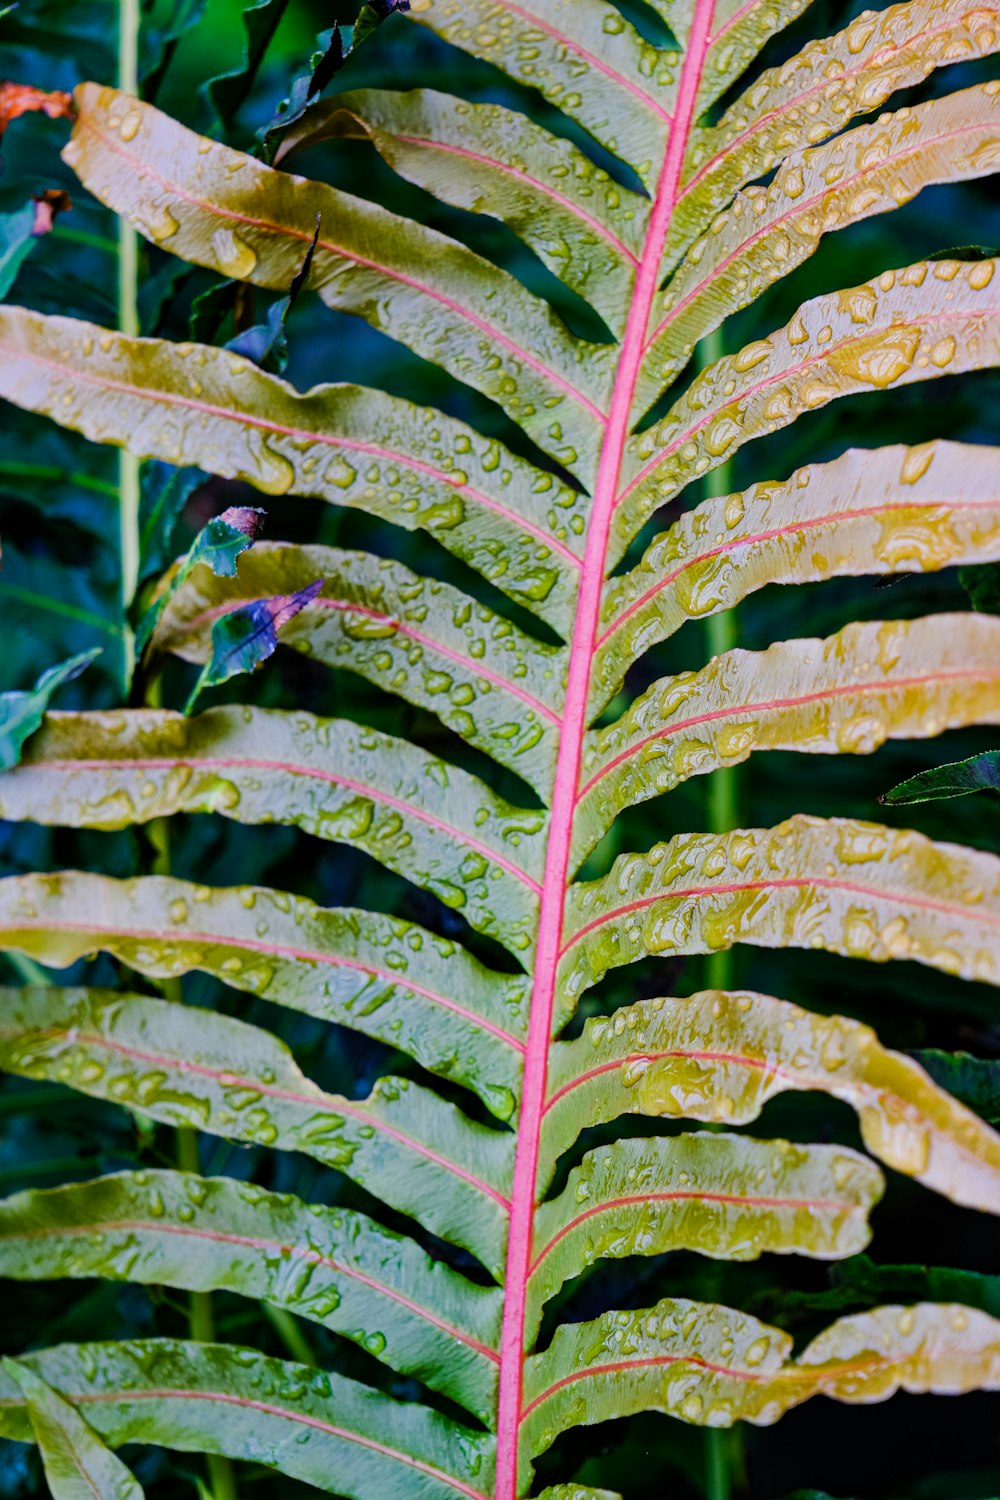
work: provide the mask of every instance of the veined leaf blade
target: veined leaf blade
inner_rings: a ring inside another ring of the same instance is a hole
[[[755,1121],[769,1099],[786,1090],[818,1090],[846,1102],[857,1111],[864,1144],[881,1161],[958,1203],[995,1213],[1000,1212],[1000,1135],[933,1081],[916,1061],[882,1046],[872,1029],[848,1017],[818,1015],[793,1004],[753,992],[708,990],[686,997],[643,1001],[587,1023],[579,1040],[555,1044],[543,1129],[545,1159],[555,1161],[584,1128],[627,1114],[694,1119],[731,1127]],[[941,1085],[949,1081],[950,1070],[938,1073]]]
[[[859,820],[796,815],[771,829],[740,829],[728,834],[680,835],[644,854],[622,855],[605,878],[571,887],[567,903],[567,936],[561,959],[561,1015],[571,1014],[581,994],[612,968],[646,955],[719,951],[744,941],[758,946],[818,948],[876,962],[905,958],[966,978],[996,983],[1000,961],[997,932],[1000,927],[1000,858],[956,845],[935,842],[912,830],[897,830]]]
[[[504,1137],[478,1126],[431,1091],[403,1078],[381,1077],[368,1097],[356,1101],[325,1093],[301,1073],[287,1048],[267,1032],[224,1015],[117,991],[29,987],[1,992],[0,1055],[5,1070],[23,1077],[62,1082],[86,1094],[111,1101],[173,1126],[185,1126],[249,1144],[300,1152],[344,1174],[444,1238],[466,1246],[497,1274],[502,1270],[510,1154]]]
[[[888,739],[917,739],[973,723],[1000,723],[1000,618],[956,612],[913,620],[852,624],[825,640],[785,640],[758,654],[738,649],[716,658],[703,670],[661,680],[636,699],[618,722],[588,736],[575,832],[577,858],[590,851],[621,810],[669,791],[689,777],[741,763],[753,753],[773,749],[818,754],[871,754]]]
[[[310,604],[322,589],[325,579],[316,579],[294,594],[261,598],[222,615],[213,621],[211,631],[212,651],[188,698],[184,713],[190,714],[200,694],[208,687],[220,685],[243,673],[253,671],[276,652],[282,628]]]
[[[950,260],[919,262],[867,283],[804,303],[787,326],[720,360],[699,376],[663,420],[629,441],[624,482],[616,504],[612,558],[617,559],[653,511],[697,475],[716,469],[751,439],[792,424],[804,412],[817,410],[841,396],[888,389],[949,374],[992,367],[1000,361],[1000,306],[993,259],[970,262]]]
[[[964,760],[934,767],[913,776],[900,783],[881,796],[879,800],[885,804],[898,805],[959,796],[985,790],[1000,793],[1000,752],[988,751]]]
[[[302,396],[282,380],[224,349],[133,338],[82,321],[0,307],[0,393],[25,409],[43,411],[95,441],[125,446],[138,455],[246,481],[268,495],[298,494],[368,509],[402,527],[425,529],[458,556],[474,564],[508,594],[556,625],[563,624],[579,561],[568,539],[571,510],[583,501],[574,491],[461,424],[387,394],[347,385],[320,386]],[[491,543],[504,547],[490,566],[485,559]]]
[[[553,457],[586,480],[593,469],[612,367],[606,347],[575,341],[549,307],[508,274],[449,237],[350,194],[282,172],[186,129],[161,112],[115,89],[84,83],[75,92],[76,122],[64,158],[91,192],[155,243],[189,261],[234,278],[279,291],[290,288],[321,223],[306,283],[334,310],[356,313],[433,363],[441,363],[446,349],[449,371],[500,404]]]
[[[323,546],[259,543],[242,561],[236,579],[220,579],[205,569],[197,569],[167,604],[154,644],[189,661],[204,662],[210,654],[211,626],[220,613],[247,600],[279,592],[295,592],[320,575],[328,581],[314,601],[284,627],[284,644],[326,664],[356,672],[382,689],[435,714],[441,722],[519,776],[547,802],[555,765],[564,688],[565,653],[559,648],[541,644],[465,592],[382,557]]]
[[[527,1360],[526,1419],[523,1438],[523,1467],[567,1427],[654,1409],[700,1425],[727,1426],[739,1420],[770,1426],[787,1410],[819,1393],[860,1405],[883,1400],[896,1391],[952,1393],[1000,1386],[1000,1322],[980,1311],[951,1304],[922,1303],[909,1308],[888,1306],[836,1321],[792,1361],[789,1335],[732,1309],[680,1300],[665,1301],[641,1312],[609,1313],[594,1322],[565,1326],[557,1330],[549,1350]]]
[[[602,0],[501,0],[499,11],[487,0],[475,0],[460,7],[451,0],[417,0],[411,7],[412,18],[454,45],[498,67],[517,81],[529,85],[590,132],[600,143],[634,168],[649,187],[651,157],[661,154],[676,99],[676,57],[645,41],[622,15]]]
[[[105,1445],[77,1410],[33,1370],[19,1361],[6,1358],[2,1362],[4,1372],[20,1389],[25,1399],[31,1430],[39,1447],[53,1500],[124,1500],[145,1500],[142,1488],[125,1466]]]
[[[544,855],[544,814],[508,805],[479,780],[402,740],[346,721],[267,709],[219,707],[190,719],[166,710],[125,710],[110,721],[106,715],[50,714],[18,773],[0,778],[0,817],[59,826],[114,828],[184,812],[216,813],[246,824],[289,823],[319,837],[362,848],[376,860],[430,892],[516,952],[528,952],[536,934],[538,884]]]
[[[1000,12],[990,3],[970,9],[943,9],[936,0],[906,0],[878,11],[867,10],[834,36],[811,41],[786,62],[762,73],[713,126],[696,126],[691,133],[683,175],[683,188],[667,234],[661,276],[673,269],[696,237],[740,189],[775,166],[794,150],[816,144],[840,132],[851,119],[874,110],[898,90],[919,83],[938,67],[993,54],[1000,43],[997,28]]]
[[[91,1276],[200,1291],[223,1289],[272,1303],[351,1338],[372,1352],[380,1329],[378,1358],[460,1402],[489,1425],[494,1415],[500,1293],[478,1287],[440,1262],[434,1262],[414,1243],[350,1209],[315,1206],[227,1178],[205,1178],[166,1169],[122,1173],[45,1191],[21,1192],[0,1202],[0,1274],[18,1281]]]
[[[660,1254],[684,1248],[716,1259],[747,1261],[763,1253],[800,1254],[822,1259],[839,1259],[863,1250],[871,1237],[866,1215],[883,1194],[881,1172],[866,1158],[844,1147],[800,1146],[785,1141],[704,1132],[667,1138],[621,1139],[587,1153],[559,1196],[542,1204],[535,1217],[535,1250],[530,1275],[530,1295],[535,1315],[564,1283],[601,1259]]]
[[[63,1345],[24,1357],[23,1364],[60,1390],[111,1446],[139,1440],[185,1452],[215,1453],[266,1464],[329,1493],[376,1500],[403,1487],[424,1500],[485,1500],[492,1466],[492,1441],[415,1403],[398,1402],[347,1378],[271,1358],[234,1346],[154,1339],[113,1344]],[[24,1440],[30,1436],[25,1399],[9,1376],[0,1380],[0,1434]]]
[[[15,767],[22,754],[25,743],[37,730],[42,722],[49,702],[56,691],[63,685],[79,676],[101,653],[101,648],[92,648],[46,670],[40,677],[32,689],[12,691],[0,694],[0,771]]]
[[[295,150],[326,140],[348,137],[368,139],[396,172],[447,202],[467,210],[500,218],[534,249],[549,269],[595,308],[614,332],[621,333],[648,214],[647,200],[619,186],[577,149],[502,105],[479,103],[455,107],[454,97],[431,90],[411,90],[405,94],[369,89],[321,100],[286,134],[276,160],[281,163]]]
[[[872,450],[852,449],[830,463],[805,466],[785,482],[762,482],[746,492],[706,500],[655,540],[636,569],[606,583],[592,682],[592,708],[595,715],[616,690],[629,664],[690,619],[702,619],[734,606],[766,584],[807,582],[831,577],[934,571],[953,564],[1000,557],[1000,448],[934,441],[911,447],[899,445]]]
[[[24,952],[50,967],[62,968],[98,950],[109,952],[136,970],[158,978],[175,978],[193,970],[213,975],[223,983],[317,1018],[347,1026],[409,1053],[431,1071],[470,1087],[503,1120],[515,1112],[522,1057],[526,986],[523,976],[499,974],[487,969],[457,944],[404,921],[357,908],[322,908],[306,898],[261,887],[213,888],[163,875],[120,880],[74,871],[55,875],[10,876],[0,882],[0,948]]]
[[[934,183],[963,181],[996,171],[1000,102],[996,86],[990,83],[966,89],[917,107],[881,116],[876,124],[859,127],[828,144],[785,157],[769,186],[745,189],[694,244],[653,309],[637,406],[649,405],[684,366],[697,343],[720,326],[727,316],[752,302],[816,252],[824,236],[900,206]]]

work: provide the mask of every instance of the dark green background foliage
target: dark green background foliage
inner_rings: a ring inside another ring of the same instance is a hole
[[[4,404],[0,407],[1,691],[29,687],[47,666],[97,646],[101,658],[59,694],[58,706],[106,706],[122,701],[114,454]],[[604,1272],[600,1305],[584,1279],[567,1287],[549,1317],[593,1317],[606,1306],[644,1307],[654,1278],[672,1294],[739,1306],[787,1328],[803,1343],[835,1314],[894,1299],[953,1298],[1000,1313],[1000,1224],[895,1175],[874,1219],[874,1254],[831,1267],[800,1257],[730,1265],[680,1253],[669,1266],[635,1258]],[[875,1500],[980,1500],[1000,1494],[1000,1397],[896,1398],[886,1406],[853,1408],[813,1401],[770,1430],[747,1429],[720,1442],[734,1495],[770,1500],[796,1494]],[[988,1120],[1000,1117],[1000,1040],[996,992],[902,962],[875,969],[823,954],[737,949],[734,982],[877,1024],[886,1045],[919,1053],[926,1067]],[[306,0],[270,5],[257,24],[282,14],[257,75],[203,88],[210,75],[240,69],[245,40],[239,0],[159,0],[145,7],[145,95],[186,122],[251,148],[332,28],[354,18],[347,6]],[[917,771],[996,747],[996,732],[977,729],[881,750],[870,758],[757,755],[739,772],[742,819],[766,827],[796,812],[869,817],[1000,852],[1000,803],[988,795],[878,809],[878,795]],[[500,967],[506,960],[442,906],[356,852],[284,828],[246,829],[218,817],[172,819],[173,873],[217,884],[260,881],[332,905],[351,903],[406,916],[461,940]],[[40,309],[115,324],[116,227],[59,162],[66,123],[30,114],[13,123],[3,143],[0,212],[13,212],[46,188],[67,187],[75,205],[29,253],[10,297]],[[5,1078],[0,1083],[0,1193],[177,1159],[174,1134],[80,1095]],[[752,470],[737,456],[732,487],[859,447],[945,436],[980,442],[998,432],[1000,381],[994,372],[838,401],[753,446]],[[816,256],[735,320],[734,347],[780,326],[802,300],[952,247],[950,226],[986,245],[1000,245],[1000,205],[989,182],[929,190],[903,209],[827,238]],[[287,375],[300,389],[322,380],[359,380],[455,413],[524,452],[527,439],[488,402],[357,321],[305,296],[289,313]],[[533,794],[419,711],[281,647],[259,674],[207,691],[201,702],[247,701],[365,720],[468,766],[524,806]],[[684,1500],[707,1493],[705,1433],[651,1415],[563,1436],[538,1471],[622,1490],[627,1500]],[[93,1282],[10,1285],[5,1291],[2,1353],[67,1341],[187,1333],[188,1309],[180,1293]],[[846,579],[804,589],[769,587],[740,607],[740,644],[758,649],[791,636],[828,635],[851,620],[910,617],[965,605],[957,570],[890,580]],[[23,0],[0,18],[0,75],[52,90],[86,78],[114,82],[117,8],[112,0]],[[296,167],[438,227],[511,269],[580,328],[594,320],[497,222],[447,208],[394,176],[364,143],[337,141],[300,155]],[[551,124],[556,116],[536,98],[396,17],[389,17],[328,87],[426,86],[514,104]],[[142,246],[142,330],[221,342],[268,321],[269,299]],[[230,991],[197,974],[185,981],[185,999],[263,1024],[291,1045],[301,1066],[323,1086],[362,1093],[386,1060],[380,1044]],[[455,582],[509,614],[513,606],[423,535],[289,497],[267,503],[266,536],[368,548]],[[242,485],[149,465],[144,479],[146,574],[184,551],[209,516],[260,499]],[[82,833],[0,824],[0,873],[75,867],[123,876],[151,868],[147,833]],[[315,1203],[363,1202],[363,1193],[304,1158],[201,1139],[201,1170],[244,1177]],[[854,1114],[825,1097],[789,1094],[772,1101],[753,1133],[860,1144]],[[652,840],[706,827],[705,779],[619,819],[618,847],[648,847]],[[705,982],[703,959],[626,969],[588,997],[587,1011],[658,993],[689,994]],[[418,1388],[314,1324],[295,1326],[314,1360],[405,1396]],[[194,1499],[205,1479],[201,1460],[128,1449],[125,1456],[154,1500]],[[288,1357],[288,1336],[252,1304],[221,1293],[214,1298],[218,1337]],[[820,0],[763,52],[760,68],[845,25],[860,7],[838,0]],[[704,661],[703,627],[693,622],[643,660],[632,688]],[[35,1451],[9,1444],[0,1447],[0,1495],[5,1500],[46,1493]],[[292,1500],[306,1489],[262,1469],[236,1468],[240,1497]],[[161,685],[166,705],[183,706],[195,670],[171,662]],[[113,983],[108,957],[69,970],[64,982]],[[915,103],[957,87],[948,67],[897,103]],[[647,30],[653,18],[639,0],[620,7]],[[9,959],[0,960],[5,984],[23,977]],[[591,869],[605,868],[615,850],[602,846]],[[635,1121],[635,1133],[671,1127]]]

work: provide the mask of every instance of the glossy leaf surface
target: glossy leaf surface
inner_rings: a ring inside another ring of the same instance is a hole
[[[16,1194],[0,1204],[0,1265],[3,1275],[18,1279],[95,1276],[198,1290],[224,1289],[263,1299],[344,1334],[400,1370],[453,1397],[489,1423],[495,1397],[499,1308],[498,1294],[481,1289],[429,1257],[403,1236],[391,1234],[366,1217],[348,1210],[318,1207],[227,1178],[205,1179],[192,1174],[157,1170],[119,1174],[54,1190]]]
[[[883,1162],[959,1202],[996,1211],[1000,1205],[1000,1137],[974,1114],[940,1087],[913,1060],[882,1047],[872,1029],[844,1016],[821,1016],[789,1003],[751,992],[704,991],[687,998],[649,1000],[588,1022],[580,1039],[556,1044],[544,1126],[547,1157],[554,1161],[583,1128],[628,1113],[741,1126],[755,1120],[771,1097],[786,1090],[823,1090],[856,1109],[866,1147]]]
[[[329,100],[310,103],[345,57],[335,32],[272,93],[266,42],[285,8],[269,0],[246,11],[247,56],[212,91],[227,136],[264,126],[250,156],[103,82],[79,84],[67,162],[96,201],[139,231],[155,277],[146,329],[190,331],[192,343],[115,332],[115,308],[54,317],[25,272],[25,308],[0,308],[0,393],[24,411],[157,464],[140,519],[140,572],[169,563],[169,532],[194,484],[206,484],[176,529],[191,537],[223,503],[269,494],[269,542],[218,559],[202,539],[112,620],[122,639],[150,603],[130,708],[49,714],[19,766],[0,777],[0,810],[29,853],[0,883],[0,944],[21,974],[73,966],[70,989],[29,986],[0,994],[0,1058],[28,1095],[66,1083],[118,1134],[111,1176],[17,1193],[0,1207],[0,1267],[16,1277],[133,1282],[189,1294],[192,1338],[56,1346],[24,1360],[99,1436],[262,1464],[328,1493],[407,1500],[596,1500],[645,1480],[568,1430],[655,1410],[698,1425],[767,1424],[818,1392],[851,1402],[1000,1385],[1000,1340],[979,1282],[849,1280],[890,1171],[885,1217],[933,1190],[963,1209],[1000,1213],[1000,1153],[983,1069],[941,1065],[937,1043],[963,1036],[985,1053],[1000,962],[1000,859],[984,814],[915,808],[913,829],[864,821],[876,794],[911,769],[898,742],[947,732],[980,751],[1000,713],[996,617],[968,611],[956,579],[919,579],[886,594],[844,582],[790,597],[764,588],[985,566],[1000,561],[1000,492],[985,371],[1000,364],[997,258],[968,214],[1000,160],[1000,92],[982,67],[893,99],[943,67],[997,51],[997,10],[911,0],[819,38],[801,0],[664,0],[623,10],[599,0],[415,0],[410,20],[395,14]],[[215,1342],[211,1329],[254,1327],[256,1300],[289,1350],[345,1367],[352,1379]],[[24,1391],[0,1377],[0,1431],[32,1437]],[[778,1093],[824,1098],[781,1102],[780,1140],[743,1133]],[[48,560],[12,587],[42,602],[61,587]],[[819,1313],[849,1313],[818,1336],[793,1358],[792,1332]],[[193,665],[221,705],[184,719]],[[866,992],[853,959],[909,962]],[[852,1119],[806,1113],[835,1099],[855,1112],[868,1157],[852,1148]],[[280,330],[294,384],[243,357],[271,360]],[[928,1241],[962,1217],[949,1205],[923,1223]],[[765,994],[773,975],[816,1012]],[[670,636],[747,601],[739,617]],[[364,10],[353,43],[381,17]]]
[[[53,1500],[135,1500],[143,1500],[143,1490],[125,1466],[105,1445],[77,1410],[36,1373],[19,1362],[4,1358],[3,1369],[24,1395],[31,1428],[39,1447]]]

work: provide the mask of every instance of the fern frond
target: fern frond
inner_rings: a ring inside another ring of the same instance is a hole
[[[1000,13],[990,4],[970,10],[940,4],[940,0],[907,0],[878,11],[863,11],[844,30],[831,37],[812,41],[786,62],[762,73],[724,113],[715,126],[694,126],[682,177],[683,185],[666,238],[662,274],[669,273],[706,225],[740,190],[800,148],[816,145],[839,132],[857,117],[873,111],[901,89],[920,83],[937,68],[992,55],[999,47],[997,24]]]
[[[378,90],[365,90],[317,102],[286,134],[275,164],[287,161],[293,152],[328,139],[353,138],[370,140],[384,160],[402,176],[454,206],[497,217],[521,237],[568,287],[590,303],[618,336],[624,321],[648,216],[648,200],[613,181],[582,152],[499,104],[468,104],[428,89],[397,95]]]
[[[447,354],[448,369],[493,399],[562,464],[585,479],[592,476],[613,366],[609,347],[578,343],[543,301],[530,296],[516,279],[442,234],[334,189],[272,169],[250,157],[206,140],[115,90],[86,85],[77,92],[77,124],[65,158],[92,192],[154,241],[187,260],[254,284],[284,292],[291,284],[320,226],[306,282],[333,309],[358,314],[435,364]],[[256,205],[267,200],[267,215],[261,218]]]
[[[1000,1199],[1000,1135],[933,1083],[916,1061],[882,1047],[872,1029],[844,1016],[821,1016],[763,994],[712,990],[681,999],[653,999],[620,1009],[612,1018],[591,1018],[579,1039],[555,1044],[543,1125],[544,1157],[553,1162],[572,1146],[583,1129],[627,1113],[743,1125],[756,1119],[770,1097],[787,1090],[818,1090],[845,1101],[856,1110],[867,1149],[897,1171],[911,1175],[943,1195],[975,1207],[995,1210]]]
[[[735,943],[825,950],[877,962],[903,957],[966,978],[996,983],[998,972],[997,932],[1000,927],[1000,858],[955,845],[936,843],[915,832],[852,819],[827,819],[798,815],[771,829],[740,829],[724,835],[682,835],[645,853],[620,856],[606,877],[572,886],[567,899],[566,939],[560,952],[556,1015],[564,1024],[581,993],[613,968],[648,954],[718,951]]]
[[[24,761],[1,789],[0,816],[61,826],[115,828],[184,812],[216,813],[246,824],[287,823],[324,839],[353,845],[462,913],[473,927],[495,938],[516,953],[529,951],[534,939],[544,851],[544,813],[506,805],[482,781],[404,741],[347,722],[267,709],[215,708],[192,719],[168,711],[134,710],[118,715],[51,714]]]
[[[29,987],[0,994],[0,1063],[20,1077],[59,1082],[162,1123],[314,1159],[365,1191],[362,1206],[326,1207],[239,1182],[159,1167],[14,1196],[0,1206],[0,1271],[18,1278],[87,1277],[241,1295],[311,1320],[452,1404],[446,1411],[208,1338],[57,1347],[23,1356],[28,1387],[0,1374],[0,1433],[29,1441],[34,1400],[114,1446],[133,1439],[254,1461],[353,1500],[519,1500],[533,1490],[533,1463],[568,1428],[653,1409],[699,1425],[766,1424],[817,1393],[847,1402],[1000,1387],[1000,1324],[979,1309],[927,1303],[842,1317],[793,1359],[790,1335],[722,1303],[672,1299],[576,1322],[564,1288],[587,1273],[604,1308],[606,1262],[683,1250],[736,1266],[766,1253],[837,1260],[865,1247],[884,1174],[852,1146],[735,1135],[781,1091],[813,1091],[849,1104],[871,1155],[957,1204],[1000,1214],[1000,1136],[853,1015],[821,1016],[694,965],[636,1002],[631,963],[757,947],[913,962],[953,978],[1000,984],[1000,857],[850,816],[755,809],[753,828],[715,809],[695,833],[660,823],[655,798],[770,751],[868,755],[884,744],[1000,720],[997,619],[948,608],[921,618],[836,621],[694,661],[690,633],[670,655],[648,655],[687,623],[730,610],[764,588],[1000,560],[999,451],[943,438],[843,451],[852,423],[817,424],[829,404],[1000,365],[997,260],[954,257],[820,274],[806,265],[827,234],[893,211],[930,185],[969,183],[1000,167],[1000,84],[982,81],[854,123],[945,65],[998,50],[998,12],[916,0],[871,13],[733,87],[803,0],[657,0],[637,24],[601,0],[415,0],[412,20],[489,66],[503,102],[365,88],[315,104],[295,120],[272,166],[195,133],[121,90],[81,83],[67,159],[89,191],[169,254],[251,286],[285,294],[297,276],[332,310],[352,313],[451,376],[469,421],[357,384],[298,390],[224,347],[129,337],[94,322],[0,308],[0,395],[95,440],[272,494],[280,534],[294,495],[362,513],[363,551],[298,540],[256,544],[226,577],[188,558],[151,588],[155,624],[133,708],[48,715],[17,767],[0,777],[0,815],[15,822],[105,831],[149,824],[162,850],[171,818],[195,812],[264,830],[272,822],[361,853],[406,882],[407,917],[354,904],[332,907],[251,878],[224,888],[156,872],[17,874],[0,881],[0,948],[55,969],[109,954],[132,989]],[[226,689],[242,699],[188,718],[159,704],[187,663],[204,664],[232,612],[273,599],[305,601],[281,641],[368,684],[359,705],[260,707],[245,677]],[[384,205],[281,170],[296,150],[364,139],[392,169],[447,207],[499,221],[525,248],[520,272]],[[244,996],[356,1033],[395,1054],[335,1095],[312,1081],[266,1025],[134,991],[137,975],[168,982],[195,971]],[[548,299],[527,287],[529,251],[565,285]],[[420,534],[412,570],[394,558],[392,526]],[[548,1500],[607,1500],[607,1491],[555,1484]],[[682,1119],[730,1128],[674,1134]]]
[[[302,1075],[287,1049],[267,1032],[223,1016],[118,992],[27,988],[7,993],[0,1039],[6,1070],[35,1078],[51,1078],[161,1119],[258,1145],[297,1150],[347,1175],[442,1237],[464,1245],[499,1275],[507,1215],[511,1157],[506,1138],[475,1123],[432,1091],[401,1077],[382,1076],[367,1099],[351,1100],[326,1093]]]
[[[144,1500],[144,1491],[121,1461],[104,1444],[71,1403],[63,1398],[34,1371],[19,1362],[4,1358],[3,1369],[24,1394],[31,1430],[40,1450],[53,1500],[93,1500],[94,1496],[113,1496],[115,1500]]]
[[[957,1393],[982,1386],[995,1390],[1000,1379],[1000,1322],[977,1310],[949,1304],[921,1304],[908,1308],[888,1306],[837,1321],[810,1343],[797,1360],[790,1359],[791,1337],[739,1311],[676,1299],[639,1312],[612,1312],[593,1322],[559,1328],[548,1350],[527,1360],[525,1458],[542,1452],[566,1427],[652,1408],[691,1422],[727,1427],[738,1419],[768,1426],[792,1407],[821,1393],[852,1404],[884,1400],[896,1391]]]
[[[806,302],[785,327],[724,358],[705,371],[660,422],[628,441],[621,490],[614,505],[612,557],[619,557],[655,509],[680,491],[692,478],[713,471],[751,440],[784,428],[803,415],[844,396],[895,387],[995,365],[1000,357],[1000,305],[994,281],[995,260],[919,262],[864,284]],[[640,393],[634,417],[659,393],[656,381]]]
[[[623,809],[671,790],[687,778],[743,762],[752,753],[775,748],[817,754],[870,754],[889,738],[921,738],[971,723],[991,723],[1000,718],[1000,619],[961,613],[907,621],[868,622],[848,626],[829,639],[781,641],[761,654],[736,650],[715,658],[705,669],[655,682],[616,723],[591,733],[585,746],[575,830],[574,857],[589,853]],[[934,694],[933,716],[928,712],[927,693]]]
[[[225,1289],[284,1308],[362,1344],[395,1370],[414,1376],[466,1407],[485,1424],[492,1421],[495,1405],[501,1299],[498,1291],[481,1288],[429,1256],[406,1237],[387,1230],[355,1210],[317,1206],[229,1179],[159,1169],[116,1174],[54,1190],[17,1193],[0,1204],[0,1272],[18,1280],[93,1277],[202,1291]]]
[[[440,415],[375,391],[348,386],[321,387],[304,397],[251,362],[220,348],[133,339],[74,319],[50,318],[8,306],[0,312],[0,348],[4,356],[0,393],[24,408],[52,413],[92,440],[126,444],[143,456],[199,467],[221,476],[247,480],[269,496],[291,491],[370,510],[407,529],[423,528],[527,607],[559,627],[580,562],[569,540],[579,494],[506,452],[500,444]],[[520,564],[511,562],[511,550],[522,553]]]
[[[22,1363],[69,1399],[113,1447],[136,1438],[181,1450],[256,1460],[331,1493],[331,1474],[342,1491],[391,1494],[396,1486],[418,1483],[426,1500],[484,1500],[493,1466],[492,1440],[415,1403],[401,1403],[356,1381],[233,1346],[169,1340],[137,1340],[129,1342],[59,1346],[24,1358]],[[10,1376],[0,1376],[0,1436],[30,1439],[26,1399]]]
[[[691,619],[701,619],[735,606],[769,583],[805,583],[838,576],[930,572],[955,564],[1000,559],[1000,450],[984,446],[933,441],[913,447],[896,446],[869,450],[852,449],[833,462],[800,468],[786,483],[764,482],[746,492],[704,501],[651,543],[638,566],[606,583],[595,656],[592,712],[596,714],[614,694],[629,664]]]

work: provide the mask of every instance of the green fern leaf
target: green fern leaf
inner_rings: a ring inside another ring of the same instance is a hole
[[[0,395],[87,438],[271,494],[276,532],[302,536],[292,495],[356,514],[345,544],[262,542],[220,573],[199,543],[151,589],[147,653],[133,707],[48,715],[20,765],[0,776],[0,815],[15,823],[108,831],[149,824],[159,863],[125,879],[83,869],[0,879],[0,949],[55,970],[109,955],[132,988],[26,986],[0,995],[0,1063],[18,1077],[59,1083],[160,1124],[313,1159],[368,1196],[333,1208],[194,1170],[132,1169],[0,1203],[0,1271],[25,1280],[90,1277],[241,1296],[330,1330],[420,1386],[402,1401],[358,1380],[197,1337],[58,1346],[23,1356],[32,1395],[8,1369],[0,1378],[0,1434],[28,1442],[39,1387],[72,1430],[253,1462],[353,1500],[521,1500],[535,1489],[534,1463],[568,1429],[653,1410],[699,1426],[766,1425],[817,1393],[848,1403],[1000,1387],[1000,1322],[948,1300],[851,1312],[793,1357],[790,1334],[720,1302],[672,1298],[576,1319],[570,1282],[603,1289],[609,1262],[686,1251],[734,1266],[768,1253],[845,1261],[867,1246],[884,1174],[857,1149],[736,1134],[779,1092],[820,1092],[853,1108],[870,1155],[960,1206],[1000,1214],[1000,1135],[852,1014],[826,1016],[737,985],[722,956],[738,945],[914,963],[955,980],[1000,984],[1000,858],[850,814],[724,813],[641,840],[654,799],[774,751],[834,756],[1000,720],[997,620],[971,612],[843,621],[750,651],[714,632],[710,659],[648,654],[691,622],[727,612],[766,586],[939,570],[1000,560],[998,450],[944,439],[846,450],[819,415],[843,396],[891,402],[902,387],[1000,365],[996,259],[913,251],[829,281],[808,263],[827,235],[891,212],[931,185],[970,183],[1000,167],[1000,84],[976,82],[853,124],[939,68],[998,50],[996,15],[920,0],[869,13],[733,87],[804,7],[802,0],[655,0],[637,24],[603,0],[414,0],[412,20],[519,87],[495,102],[360,87],[297,115],[272,165],[197,134],[119,89],[81,83],[66,159],[90,192],[160,250],[249,286],[285,294],[296,277],[332,311],[352,313],[458,383],[460,417],[353,383],[299,390],[225,348],[132,337],[98,323],[0,307]],[[255,877],[178,878],[166,864],[171,822],[192,813],[266,830],[277,822],[390,872],[405,915],[378,909],[366,879],[349,905],[328,907]],[[382,202],[281,170],[297,150],[366,140],[394,173],[438,200],[436,224],[492,218],[545,268],[522,274]],[[235,684],[240,699],[185,720],[170,696],[191,666],[223,683],[222,642],[247,667],[275,648],[278,607],[284,645],[365,685],[335,716],[294,700],[296,678]],[[297,1016],[391,1050],[337,1094],[309,1078],[276,1032]],[[708,989],[698,967],[637,995],[629,965],[712,955]],[[180,978],[206,974],[236,1016],[189,1002]],[[571,1477],[542,1491],[551,1500],[609,1500]],[[391,528],[414,533],[404,566]],[[727,1128],[676,1133],[684,1119]]]

